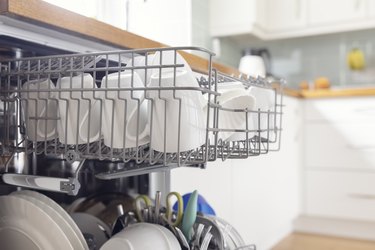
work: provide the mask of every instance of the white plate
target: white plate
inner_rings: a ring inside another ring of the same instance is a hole
[[[12,195],[21,195],[35,198],[36,199],[50,207],[57,213],[61,216],[70,227],[69,231],[73,231],[74,232],[73,236],[74,237],[69,240],[76,243],[73,245],[75,245],[81,249],[88,249],[88,247],[85,239],[82,233],[75,222],[73,220],[69,214],[58,204],[54,201],[48,197],[38,192],[27,190],[23,190],[16,192],[12,193]]]
[[[64,250],[75,249],[65,234],[63,230],[51,216],[46,212],[47,208],[44,208],[17,195],[10,195],[6,196],[0,196],[0,235],[1,249],[45,249]]]
[[[51,207],[45,203],[35,198],[21,193],[15,192],[11,195],[17,196],[28,201],[33,203],[41,208],[46,213],[50,216],[61,229],[64,233],[66,237],[69,241],[71,246],[76,250],[77,249],[88,249],[87,244],[82,244],[82,243],[76,233],[65,219],[56,211]]]

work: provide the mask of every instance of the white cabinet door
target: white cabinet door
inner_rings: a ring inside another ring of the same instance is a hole
[[[358,21],[365,19],[366,15],[366,0],[310,0],[308,2],[308,23],[312,25],[333,24],[342,22]]]
[[[371,0],[368,0],[367,3],[367,16],[371,18],[375,18],[375,1]]]
[[[375,97],[371,96],[372,97],[358,97],[336,98],[332,98],[317,100],[305,100],[305,122],[316,122],[337,123],[348,122],[355,123],[353,122],[362,123],[373,124],[375,127]]]
[[[244,34],[250,34],[256,32],[255,29],[263,25],[258,23],[265,20],[263,13],[264,13],[264,3],[260,0],[210,0],[210,14],[210,30],[211,36],[228,36]]]
[[[371,173],[361,173],[338,171],[321,171],[309,170],[307,172],[306,185],[306,211],[307,215],[325,217],[362,220],[369,221],[367,220],[375,221],[375,174]]]
[[[279,31],[286,30],[303,27],[306,25],[306,0],[282,0],[284,1],[276,0],[267,0],[267,16],[268,22],[267,29],[270,31]]]
[[[324,168],[342,170],[340,169],[363,170],[375,171],[375,135],[374,128],[375,124],[367,123],[310,123],[306,125],[306,137],[305,141],[306,145],[305,158],[307,168]]]

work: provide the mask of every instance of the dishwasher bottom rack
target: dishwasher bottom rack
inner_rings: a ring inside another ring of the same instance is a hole
[[[242,159],[268,153],[279,149],[282,119],[282,84],[272,84],[261,78],[237,78],[221,74],[212,67],[213,53],[202,48],[190,47],[161,48],[47,56],[0,61],[0,156],[4,158],[21,153],[51,156],[71,162],[91,159],[130,162],[149,165],[202,166],[210,161],[232,159]],[[208,60],[207,67],[199,72],[194,72],[184,58],[186,51],[197,53]]]

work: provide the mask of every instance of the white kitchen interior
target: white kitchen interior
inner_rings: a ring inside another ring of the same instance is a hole
[[[103,52],[128,48],[146,56],[143,68],[135,65],[134,53],[127,55],[133,72],[140,68],[148,78],[147,57],[155,52],[163,55],[162,51],[143,51],[140,50],[150,48],[137,41],[133,46],[131,39],[145,39],[144,44],[154,41],[161,46],[185,46],[201,47],[213,52],[213,65],[223,65],[240,82],[245,79],[257,79],[258,73],[250,62],[247,72],[240,63],[247,55],[261,60],[263,75],[259,78],[266,81],[284,80],[280,150],[243,159],[218,159],[206,162],[204,167],[175,167],[114,180],[108,186],[103,179],[98,182],[90,171],[105,169],[105,164],[87,163],[79,177],[86,196],[94,195],[104,189],[125,193],[133,198],[135,194],[148,194],[152,200],[156,191],[162,191],[162,199],[171,191],[184,194],[197,190],[215,211],[215,214],[237,230],[246,244],[251,244],[252,249],[294,250],[328,249],[360,250],[375,249],[375,2],[370,0],[0,0],[0,51],[5,51],[0,57],[1,74],[0,97],[9,95],[5,87],[13,76],[6,66],[13,68],[17,63],[1,64],[1,60],[9,60],[4,48],[11,48],[25,53],[37,43],[54,49],[51,54]],[[8,157],[5,137],[0,133],[0,174],[6,173],[12,166],[30,165],[33,168],[26,171],[23,167],[14,171],[18,174],[41,175],[35,163],[51,159],[39,159],[43,146],[31,155],[38,160],[33,163],[22,151],[19,156]],[[72,23],[69,20],[47,21],[48,13],[34,14],[35,6],[55,6],[50,10],[82,16],[82,20],[93,20],[108,24],[96,34],[89,22]],[[43,193],[59,203],[68,211],[79,200],[66,194]],[[121,58],[118,64],[112,64],[117,54],[94,58],[94,66],[104,60],[107,68],[104,75],[108,77],[111,66],[120,76]],[[0,127],[11,126],[7,119],[7,98],[0,99]],[[70,171],[70,164],[54,165],[45,174],[68,178],[59,168]],[[202,52],[189,47],[182,52],[186,60],[176,58],[168,64],[191,63],[185,53],[187,51],[197,56],[202,56]],[[0,192],[4,196],[22,188],[11,188],[4,178],[0,183]],[[61,88],[62,80],[51,77],[51,84]],[[78,68],[98,78],[95,66],[93,71]],[[71,163],[72,170],[83,167],[76,162]],[[72,84],[74,72],[66,80]],[[111,163],[109,172],[119,167]],[[91,207],[91,214],[102,207]],[[15,72],[19,82],[23,74]],[[120,37],[122,31],[132,35]],[[37,57],[44,51],[30,54]],[[12,57],[18,60],[21,58],[15,53]],[[136,88],[132,78],[130,88]],[[90,244],[88,249],[100,249]],[[16,9],[30,9],[30,12]],[[103,79],[101,84],[109,84]],[[0,239],[6,240],[5,234]]]

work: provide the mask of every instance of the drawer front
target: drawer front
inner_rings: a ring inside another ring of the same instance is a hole
[[[305,100],[305,121],[322,121],[337,122],[344,121],[351,122],[366,121],[375,124],[375,97],[362,97],[356,98],[350,97],[352,98],[335,98],[320,100]]]
[[[375,170],[375,125],[363,123],[309,123],[306,124],[305,143],[305,165],[309,168],[337,168],[360,169]]]
[[[369,173],[338,172],[326,171],[317,171],[311,170],[307,172],[305,209],[308,215],[337,218],[349,219],[368,220],[375,221],[375,174]]]

